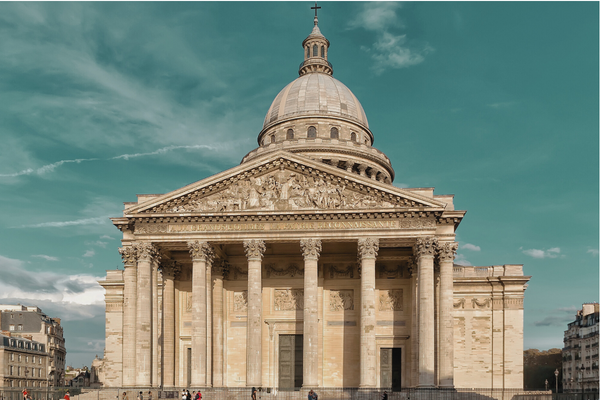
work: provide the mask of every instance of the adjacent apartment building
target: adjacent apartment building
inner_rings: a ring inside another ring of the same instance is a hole
[[[597,303],[586,303],[577,312],[575,321],[569,323],[564,335],[563,362],[563,387],[565,391],[573,391],[598,392],[599,388],[599,312],[600,305]]]
[[[14,337],[28,338],[44,345],[44,348],[48,355],[48,362],[46,368],[47,379],[50,386],[64,386],[65,363],[66,357],[65,341],[63,335],[63,331],[60,318],[51,318],[44,314],[41,309],[35,306],[13,305],[4,305],[0,304],[0,330]]]
[[[0,387],[9,388],[15,387],[30,388],[44,388],[48,386],[48,360],[49,356],[45,344],[23,337],[14,337],[9,333],[6,334],[0,334]]]

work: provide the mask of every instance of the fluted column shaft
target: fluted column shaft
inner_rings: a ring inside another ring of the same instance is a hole
[[[166,266],[162,265],[163,289],[163,308],[162,317],[163,321],[162,334],[162,374],[164,387],[174,387],[175,385],[175,330],[175,297],[174,274],[174,265]]]
[[[207,266],[210,265],[213,256],[212,247],[206,242],[193,241],[188,243],[192,260],[192,330],[191,345],[192,347],[191,386],[206,386],[207,380],[206,370],[207,362],[207,340],[206,275]]]
[[[152,290],[153,283],[152,274],[152,263],[157,251],[151,243],[138,243],[136,246],[138,255],[137,268],[137,302],[136,325],[136,336],[135,340],[136,352],[136,386],[150,386],[152,383],[152,316],[153,307]]]
[[[263,240],[248,240],[244,242],[244,246],[248,260],[248,304],[247,333],[246,354],[247,358],[246,365],[246,386],[251,387],[258,387],[262,386],[262,346],[261,342],[262,334],[262,288],[261,273],[262,257],[266,248]]]
[[[136,266],[137,258],[137,254],[135,248],[130,246],[118,249],[124,261],[124,294],[123,317],[123,343],[128,345],[123,345],[123,367],[122,382],[123,386],[136,386],[136,349],[135,345],[136,341],[137,283],[137,270]]]
[[[317,239],[303,239],[300,243],[304,258],[304,285],[303,336],[303,386],[314,387],[318,386],[318,260],[321,250],[321,241]]]
[[[439,340],[440,348],[438,349],[439,357],[439,387],[453,387],[454,358],[453,319],[453,265],[458,243],[441,243],[438,249],[438,254],[440,270],[439,333]]]
[[[435,338],[434,333],[435,323],[434,314],[435,310],[434,295],[434,256],[437,239],[430,237],[418,238],[415,248],[415,255],[417,259],[418,271],[419,313],[419,345],[418,356],[419,376],[418,387],[433,387],[435,376]]]
[[[213,387],[223,387],[223,348],[224,344],[223,325],[223,271],[221,267],[215,269],[215,272],[213,276],[213,302],[212,325],[213,333],[212,337],[213,343],[212,351],[213,369]]]
[[[207,315],[206,324],[207,345],[206,354],[206,386],[211,387],[212,385],[212,316],[212,265],[208,265],[206,271],[206,311]]]
[[[375,299],[375,262],[379,246],[379,239],[371,238],[358,239],[358,252],[361,265],[361,298],[360,321],[360,380],[359,387],[364,388],[375,387],[377,381],[376,370],[376,345],[375,328],[376,322]]]

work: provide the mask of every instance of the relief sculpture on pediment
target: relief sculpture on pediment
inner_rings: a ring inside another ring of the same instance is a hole
[[[318,177],[310,177],[294,172],[286,170],[281,170],[257,177],[252,177],[235,182],[219,192],[202,198],[192,198],[166,210],[171,213],[192,212],[225,212],[249,210],[288,210],[311,209],[353,209],[376,208],[395,208],[394,204],[377,195],[360,193],[348,189],[343,185]]]

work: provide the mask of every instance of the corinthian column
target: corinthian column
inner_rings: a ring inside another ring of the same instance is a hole
[[[212,327],[213,331],[212,338],[213,343],[212,352],[213,387],[223,387],[223,375],[224,371],[223,364],[223,348],[224,344],[223,325],[223,276],[227,264],[222,259],[219,264],[213,266],[213,300]]]
[[[135,343],[136,349],[136,386],[151,386],[153,365],[152,354],[152,322],[153,306],[152,289],[153,285],[152,272],[152,266],[153,260],[157,255],[156,248],[150,243],[136,243],[136,248],[138,257],[137,264],[137,298],[136,333]]]
[[[211,245],[206,242],[193,241],[188,243],[189,250],[192,258],[192,334],[191,342],[192,348],[191,386],[206,386],[207,380],[207,326],[206,275],[207,267],[211,264],[213,257],[213,250]]]
[[[435,326],[434,314],[435,310],[434,303],[434,257],[437,240],[435,237],[426,237],[424,238],[417,238],[415,249],[415,256],[417,260],[418,272],[419,312],[419,326],[418,371],[419,375],[418,384],[419,387],[434,387],[435,369],[435,341],[434,332]]]
[[[132,246],[118,248],[124,262],[124,293],[123,316],[123,367],[122,380],[123,386],[136,386],[136,348],[134,344],[136,343],[136,315],[137,283],[136,270],[137,254],[136,249]]]
[[[376,374],[376,348],[375,327],[376,323],[375,302],[375,262],[379,246],[379,240],[375,238],[362,238],[358,240],[358,254],[361,265],[361,284],[360,335],[360,380],[359,387],[364,388],[375,387],[377,379]]]
[[[455,255],[459,244],[455,242],[440,244],[437,250],[439,260],[440,272],[439,331],[439,369],[438,374],[440,387],[453,387],[454,353],[453,342],[453,319],[452,315],[453,305],[453,266]]]
[[[318,386],[318,282],[318,260],[321,250],[321,240],[315,239],[301,239],[300,244],[304,258],[304,299],[303,360],[303,386],[314,387]]]
[[[166,260],[162,262],[161,269],[163,281],[163,309],[162,316],[163,320],[162,335],[162,378],[164,387],[175,387],[175,293],[174,281],[175,275],[179,269],[175,261],[171,260]]]
[[[246,386],[251,387],[258,387],[262,386],[262,353],[261,348],[262,326],[262,294],[261,267],[262,257],[266,249],[264,241],[260,240],[247,240],[243,242],[248,261],[248,308],[246,353],[247,357],[246,366]]]

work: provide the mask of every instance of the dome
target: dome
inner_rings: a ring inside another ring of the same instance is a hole
[[[291,118],[320,116],[338,118],[350,120],[363,126],[368,129],[368,123],[366,115],[359,101],[345,85],[330,75],[322,73],[308,73],[301,76],[289,84],[278,94],[267,112],[263,126],[263,130],[272,125]]]

